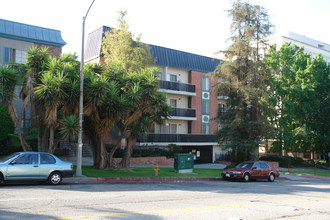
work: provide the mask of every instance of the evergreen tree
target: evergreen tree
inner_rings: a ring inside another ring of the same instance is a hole
[[[141,37],[139,34],[134,40],[134,35],[129,31],[129,27],[125,18],[127,11],[120,11],[118,19],[118,29],[112,29],[105,33],[105,36],[102,42],[102,54],[104,55],[105,63],[121,63],[123,67],[126,71],[133,72],[138,71],[151,65],[153,60],[152,56],[150,52],[150,47],[146,44],[140,42]]]
[[[220,64],[213,75],[221,81],[214,87],[218,94],[228,96],[228,109],[226,113],[218,115],[218,120],[222,128],[218,131],[219,142],[226,148],[230,148],[235,155],[234,160],[237,162],[241,160],[256,159],[256,154],[260,141],[266,137],[271,128],[267,119],[263,113],[266,108],[265,103],[262,98],[267,95],[267,80],[265,68],[261,60],[261,49],[266,43],[265,38],[271,34],[273,27],[269,21],[269,17],[265,9],[257,5],[252,5],[247,2],[235,1],[232,6],[232,9],[228,11],[228,15],[232,19],[231,28],[231,39],[232,43],[224,53],[225,57],[225,62]]]

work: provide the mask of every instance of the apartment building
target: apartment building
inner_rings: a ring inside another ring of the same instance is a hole
[[[26,57],[28,50],[34,46],[41,47],[49,47],[48,51],[55,56],[60,56],[62,52],[62,48],[66,43],[62,38],[60,31],[26,24],[0,19],[0,65],[4,65],[13,62],[24,64],[26,63]],[[25,112],[22,126],[23,128],[31,126],[32,111],[30,106]],[[21,112],[22,100],[17,98],[15,101],[15,105],[17,112]],[[20,93],[22,86],[17,86],[15,89],[16,94]]]
[[[282,34],[272,36],[268,37],[268,44],[271,45],[275,44],[277,45],[277,49],[279,49],[283,43],[288,42],[289,42],[296,45],[300,47],[304,47],[304,51],[307,53],[310,53],[312,58],[315,58],[317,54],[322,54],[322,55],[327,63],[330,64],[330,45],[324,42],[319,41],[293,32],[289,32]]]
[[[183,147],[183,152],[195,154],[195,162],[214,162],[221,149],[214,134],[218,131],[218,123],[214,120],[218,112],[218,96],[211,88],[218,80],[212,79],[210,74],[220,62],[220,60],[172,49],[154,45],[149,45],[155,62],[155,66],[159,71],[159,75],[160,91],[166,93],[167,98],[169,105],[173,108],[170,112],[170,117],[161,125],[156,124],[147,136],[138,139],[137,145],[146,146],[166,146],[169,144],[175,144]],[[87,41],[85,53],[85,63],[94,63],[103,62],[103,58],[101,52],[101,44],[105,32],[111,28],[104,26],[89,34]],[[116,138],[112,133],[104,140],[109,143]]]

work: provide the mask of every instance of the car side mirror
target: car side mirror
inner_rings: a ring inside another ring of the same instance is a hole
[[[252,167],[252,171],[253,170],[257,169],[257,167]]]
[[[13,161],[8,164],[12,165],[16,164],[16,161]]]

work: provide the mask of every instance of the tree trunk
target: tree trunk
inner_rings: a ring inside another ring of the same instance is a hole
[[[38,135],[38,140],[37,138],[38,144],[38,152],[41,152],[42,150],[41,146],[42,132],[42,128],[39,122]]]
[[[21,126],[21,122],[25,111],[24,105],[23,105],[17,124],[18,133],[21,145],[24,151],[32,151],[31,147],[28,144],[25,140],[22,134]]]
[[[52,153],[52,151],[54,147],[54,128],[52,127],[48,130],[50,131],[49,134],[50,132],[49,139],[49,145],[47,151],[47,152]]]
[[[111,150],[109,154],[109,167],[110,169],[115,168],[116,168],[116,166],[113,162],[113,157],[115,152],[121,145],[121,139],[120,139]]]
[[[96,154],[93,156],[94,162],[94,168],[99,169],[104,169],[108,168],[109,160],[108,152],[107,151],[104,145],[104,143],[103,138],[104,134],[100,134],[100,135],[94,133],[91,138],[92,145],[93,149],[93,153]]]
[[[49,129],[47,128],[45,128],[45,130],[44,134],[41,148],[42,152],[46,152],[46,150],[48,147],[49,132]]]
[[[132,150],[132,146],[134,142],[135,139],[130,137],[128,138],[127,139],[127,146],[125,150],[124,156],[121,162],[120,161],[120,166],[126,169],[129,169],[130,167],[130,161]]]

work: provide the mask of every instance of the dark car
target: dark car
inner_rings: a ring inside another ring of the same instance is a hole
[[[273,168],[269,166],[266,162],[262,161],[246,161],[239,164],[234,168],[226,169],[222,172],[222,175],[223,179],[227,180],[234,179],[241,179],[246,182],[250,181],[252,179],[268,179],[268,181],[272,182],[280,175],[278,169]]]
[[[47,181],[53,185],[57,185],[61,183],[64,177],[72,177],[74,174],[73,168],[73,164],[69,162],[65,162],[61,160],[55,156],[49,153],[39,152],[16,152],[4,158],[0,159],[0,184],[6,181],[28,181],[26,180]]]

